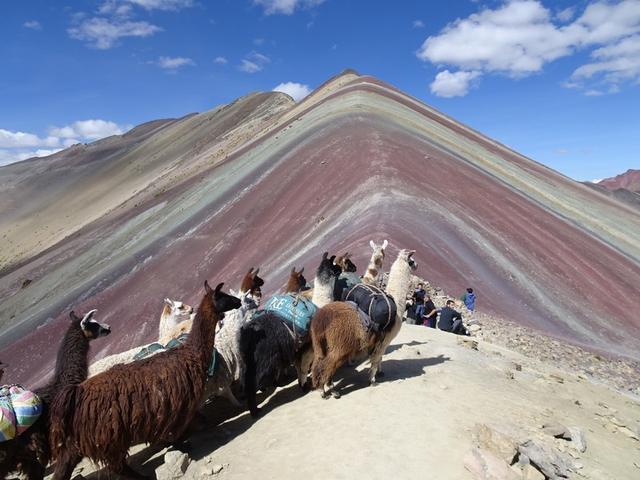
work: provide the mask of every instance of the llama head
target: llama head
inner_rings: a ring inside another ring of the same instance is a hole
[[[347,252],[344,255],[337,257],[335,263],[340,266],[343,272],[356,272],[357,268],[355,264],[350,260],[351,254]]]
[[[211,289],[206,279],[204,285],[206,293],[212,300],[215,311],[221,314],[227,311],[240,308],[241,302],[239,298],[228,294],[222,291],[223,283],[218,284],[215,289]]]
[[[340,266],[335,264],[335,260],[336,256],[334,255],[330,257],[328,256],[328,252],[324,252],[321,262],[318,268],[316,276],[317,280],[325,284],[331,283],[331,280],[337,278],[341,274],[342,270]]]
[[[163,311],[163,316],[169,316],[174,319],[176,323],[186,320],[192,317],[193,311],[193,307],[184,303],[180,301],[174,301],[168,298],[164,298],[165,307]]]
[[[290,273],[290,274],[286,288],[286,292],[299,292],[305,287],[307,283],[306,279],[303,275],[304,267],[302,267],[300,271],[296,271],[294,266]]]
[[[372,256],[372,258],[377,258],[384,259],[385,253],[385,251],[388,245],[388,241],[385,239],[382,244],[378,245],[372,240],[370,240],[370,245],[373,251]]]
[[[95,339],[104,336],[109,335],[111,332],[110,326],[99,322],[93,318],[94,315],[97,310],[93,309],[86,314],[81,318],[76,315],[74,311],[71,311],[69,315],[71,320],[74,322],[78,322],[83,334],[89,339]]]
[[[413,255],[415,254],[415,250],[412,250],[404,249],[399,252],[398,256],[398,260],[401,260],[406,262],[410,268],[411,270],[415,271],[417,268],[417,262],[414,260]]]
[[[260,277],[258,275],[260,268],[253,269],[253,266],[245,275],[242,281],[240,288],[240,292],[244,292],[249,291],[256,297],[261,297],[261,288],[264,284],[264,280]]]
[[[242,292],[239,296],[241,303],[240,309],[244,311],[253,310],[258,308],[259,304],[259,299],[257,299],[249,292]]]

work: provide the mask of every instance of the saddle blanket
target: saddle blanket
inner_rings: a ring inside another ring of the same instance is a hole
[[[392,328],[396,321],[397,307],[393,298],[378,287],[361,283],[356,285],[349,291],[345,297],[345,301],[350,301],[355,303],[371,320],[374,331],[387,331]]]
[[[38,396],[33,392],[25,389],[19,385],[6,385],[0,388],[0,442],[10,440],[21,434],[37,421],[41,414],[43,407],[42,402]]]
[[[264,305],[263,311],[275,313],[285,320],[289,327],[292,328],[296,337],[304,337],[308,334],[311,320],[318,310],[317,306],[307,299],[301,296],[294,294],[273,295]]]

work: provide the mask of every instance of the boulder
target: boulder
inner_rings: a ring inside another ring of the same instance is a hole
[[[555,450],[544,444],[529,440],[518,447],[519,454],[526,456],[532,465],[542,472],[548,480],[560,480],[569,476],[573,468],[571,461],[562,456]]]
[[[569,427],[568,431],[569,430],[571,442],[575,449],[583,454],[586,450],[587,446],[584,432],[580,428],[576,427]]]
[[[491,452],[509,464],[513,463],[513,461],[518,452],[518,444],[511,436],[485,424],[477,424],[473,427],[472,436],[475,445],[481,449],[486,450]]]
[[[520,475],[513,471],[505,461],[489,451],[478,448],[474,448],[464,457],[464,466],[472,475],[475,480],[521,480]]]
[[[168,451],[164,457],[164,464],[156,469],[156,476],[157,480],[173,480],[181,478],[185,473],[190,462],[190,460],[187,454],[179,451]]]

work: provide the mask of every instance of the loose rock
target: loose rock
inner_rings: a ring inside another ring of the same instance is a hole
[[[473,476],[474,480],[520,480],[520,476],[510,468],[506,462],[492,453],[486,450],[477,448],[473,448],[464,458],[464,466]]]
[[[181,478],[185,473],[190,462],[190,460],[187,454],[179,451],[170,451],[165,454],[164,459],[165,463],[156,469],[156,474],[157,480],[173,480]]]
[[[558,423],[547,423],[542,426],[543,432],[551,436],[558,438],[562,438],[566,440],[571,440],[571,435],[569,429],[565,426]]]
[[[518,446],[516,440],[506,434],[484,424],[476,424],[473,429],[472,437],[476,445],[481,449],[489,451],[496,455],[508,464],[512,463],[518,451]]]
[[[582,453],[586,451],[587,446],[585,437],[584,433],[580,428],[576,427],[569,427],[570,438],[573,446],[576,450]]]
[[[518,451],[528,457],[531,463],[536,467],[550,480],[556,480],[568,477],[573,467],[571,461],[564,458],[556,451],[546,445],[530,440],[519,446]]]

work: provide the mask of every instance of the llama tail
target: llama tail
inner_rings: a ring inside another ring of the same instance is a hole
[[[58,453],[65,444],[71,433],[72,422],[76,407],[77,398],[80,388],[77,384],[63,386],[54,398],[50,410],[50,429],[49,436],[50,446],[53,458],[56,459]]]

